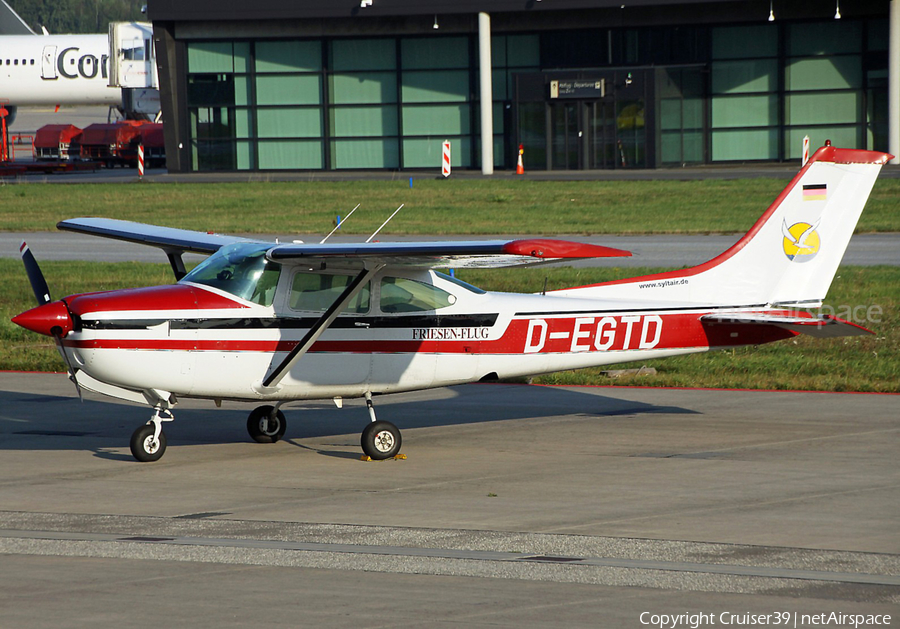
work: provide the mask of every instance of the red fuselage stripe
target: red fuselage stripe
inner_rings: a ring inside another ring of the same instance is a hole
[[[477,334],[465,340],[448,340],[440,328],[409,329],[409,339],[320,340],[310,349],[314,352],[371,353],[454,353],[501,354],[590,352],[732,346],[763,343],[791,337],[797,333],[773,326],[741,323],[705,323],[700,320],[701,313],[684,314],[679,313],[662,315],[627,315],[587,316],[513,320],[500,339],[479,339]],[[87,349],[116,349],[182,351],[263,352],[288,352],[296,346],[299,340],[222,339],[198,338],[194,339],[152,338],[107,338],[77,339],[69,337],[64,342],[66,346]]]

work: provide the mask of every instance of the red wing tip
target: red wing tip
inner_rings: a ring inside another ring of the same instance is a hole
[[[503,252],[512,255],[520,255],[541,258],[590,258],[613,257],[628,257],[632,256],[631,252],[619,249],[597,245],[569,241],[550,239],[524,239],[508,242],[503,247]]]

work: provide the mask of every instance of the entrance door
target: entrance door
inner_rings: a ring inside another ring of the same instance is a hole
[[[574,170],[583,168],[581,144],[584,136],[582,103],[577,101],[550,104],[550,141],[549,145],[551,170]]]
[[[53,80],[58,78],[56,64],[56,53],[57,47],[54,45],[44,45],[42,53],[42,79],[49,80]]]
[[[643,99],[631,100],[616,100],[608,98],[603,100],[556,102],[548,104],[549,112],[548,128],[549,132],[548,158],[552,170],[646,168],[646,136]]]
[[[589,109],[589,153],[590,168],[597,169],[612,169],[617,167],[617,145],[616,128],[613,103],[598,101],[586,104]]]

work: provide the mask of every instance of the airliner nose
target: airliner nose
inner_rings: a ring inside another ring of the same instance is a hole
[[[12,318],[12,322],[31,331],[50,336],[64,336],[73,329],[73,322],[67,307],[63,301],[56,301],[33,308]]]

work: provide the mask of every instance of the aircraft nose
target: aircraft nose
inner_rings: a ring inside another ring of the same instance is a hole
[[[73,322],[67,307],[63,301],[56,301],[33,308],[12,318],[12,322],[31,331],[50,336],[64,336],[73,329]]]

